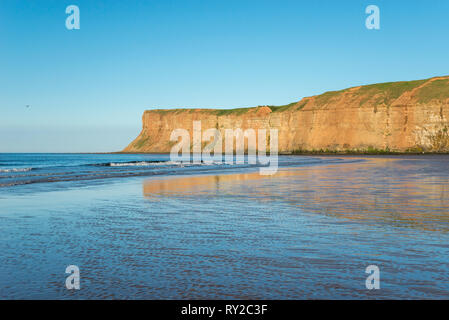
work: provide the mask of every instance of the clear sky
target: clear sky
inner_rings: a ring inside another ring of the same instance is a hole
[[[334,0],[294,1],[272,0],[186,0],[180,1],[158,0],[39,0],[0,0],[0,152],[98,152],[122,150],[140,131],[142,111],[153,108],[200,107],[228,108],[262,105],[280,105],[299,100],[303,97],[357,85],[390,81],[411,80],[449,74],[449,0],[394,0],[382,1]],[[372,3],[380,8],[381,30],[368,30],[365,26],[365,8]],[[80,30],[66,30],[66,6],[73,4],[80,8]]]

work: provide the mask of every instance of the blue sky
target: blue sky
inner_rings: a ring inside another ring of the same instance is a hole
[[[142,111],[153,108],[198,107],[229,108],[262,105],[280,105],[299,100],[303,97],[357,85],[381,82],[419,79],[449,74],[449,0],[334,1],[230,0],[139,1],[59,0],[1,0],[0,6],[0,152],[100,152],[121,150],[140,132]],[[368,30],[365,26],[365,9],[370,3],[380,7],[381,30]],[[80,6],[81,30],[67,30],[65,8],[72,4]]]

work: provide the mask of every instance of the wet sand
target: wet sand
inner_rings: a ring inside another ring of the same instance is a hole
[[[443,299],[449,296],[449,156],[396,156],[388,157],[282,157],[280,170],[275,176],[260,176],[257,169],[244,168],[203,170],[190,169],[179,175],[108,179],[103,182],[54,188],[49,184],[31,184],[2,195],[0,203],[2,232],[0,238],[0,298],[173,299],[415,299],[425,298]],[[65,290],[65,267],[72,264],[80,266],[82,290],[76,292]],[[375,264],[380,268],[380,290],[367,290],[365,267]]]

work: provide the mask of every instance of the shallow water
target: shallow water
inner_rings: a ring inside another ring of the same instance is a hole
[[[40,167],[33,155],[24,160],[20,155],[0,155],[0,184],[8,179],[0,189],[0,298],[100,298],[163,299],[186,298],[196,299],[259,298],[268,299],[341,298],[449,298],[449,156],[352,157],[280,157],[280,170],[275,176],[261,176],[253,166],[200,165],[192,166],[168,163],[168,155],[61,155],[40,155]],[[69,265],[78,265],[81,273],[81,290],[72,292],[65,288],[65,268]],[[380,290],[367,290],[365,267],[374,264],[380,268]],[[28,174],[45,174],[50,177],[77,170],[82,173],[62,174],[67,181],[56,178],[11,185],[11,181],[32,181]],[[6,172],[6,168],[34,168],[29,171]],[[111,163],[134,163],[130,165],[109,166]]]

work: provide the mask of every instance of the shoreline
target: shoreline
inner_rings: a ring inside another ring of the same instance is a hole
[[[345,151],[334,151],[336,152],[328,151],[303,151],[299,152],[281,152],[277,155],[282,156],[334,156],[332,155],[341,156],[354,156],[377,155],[381,156],[384,155],[386,156],[393,155],[401,156],[406,155],[418,155],[422,156],[429,155],[449,155],[449,152],[391,152],[393,151],[385,152],[373,152],[365,151],[367,152]],[[112,152],[110,153],[102,153],[105,154],[154,154],[154,155],[171,154],[168,152]],[[90,153],[93,154],[103,154],[101,153]],[[246,152],[244,155],[248,155]]]
[[[377,151],[329,151],[313,150],[311,151],[303,151],[283,152],[279,152],[278,156],[348,156],[375,156],[373,155],[381,156],[385,155],[386,156],[397,155],[395,156],[413,155],[417,156],[436,155],[449,155],[449,152],[418,152],[384,151],[381,150]],[[144,154],[153,155],[159,155],[170,154],[170,152],[132,152],[114,151],[109,152],[0,152],[0,155],[5,154],[52,154],[56,155],[73,154],[87,154],[108,155],[113,154],[146,155]],[[244,153],[245,157],[249,153]]]

